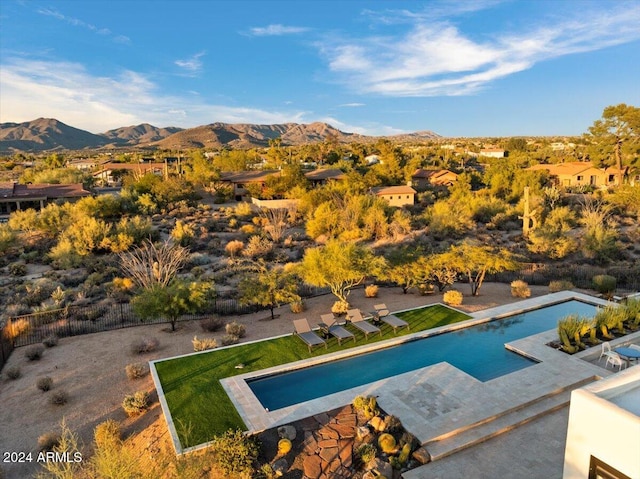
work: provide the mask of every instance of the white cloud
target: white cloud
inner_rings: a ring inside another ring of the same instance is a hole
[[[249,30],[249,35],[254,36],[278,36],[303,33],[309,31],[309,28],[303,27],[291,26],[287,26],[280,24],[272,24],[265,27],[254,27]]]
[[[204,99],[190,93],[184,96],[172,96],[159,92],[157,86],[144,75],[127,69],[115,77],[100,77],[90,74],[82,65],[75,63],[26,60],[18,58],[8,58],[0,67],[0,122],[20,122],[42,117],[56,118],[70,125],[97,133],[123,126],[148,122],[158,126],[170,126],[191,127],[219,121],[233,123],[263,123],[267,124],[306,121],[307,113],[302,111],[270,111],[249,107],[239,107],[208,103]]]
[[[359,92],[389,96],[432,96],[473,94],[496,80],[533,67],[536,63],[571,54],[593,51],[639,39],[640,10],[621,3],[618,8],[609,8],[605,11],[586,11],[554,20],[546,19],[543,26],[535,26],[536,19],[531,20],[528,30],[511,33],[501,33],[499,29],[494,29],[480,41],[462,32],[457,26],[442,18],[444,10],[416,13],[397,11],[381,15],[382,23],[411,23],[410,30],[401,35],[373,36],[352,40],[330,39],[318,47],[327,60],[329,68],[336,74],[339,81]],[[492,5],[496,2],[476,2],[452,13],[457,14],[469,13]]]
[[[186,59],[180,59],[175,61],[174,63],[188,72],[194,74],[198,72],[202,69],[203,65],[201,58],[207,53],[202,51]]]
[[[365,106],[367,105],[363,103],[354,102],[350,103],[347,103],[339,105],[339,107],[361,107]]]
[[[126,44],[130,43],[130,39],[123,35],[114,35],[109,28],[99,27],[93,24],[84,21],[78,18],[66,15],[56,10],[49,8],[40,8],[35,11],[39,14],[52,17],[58,20],[63,21],[73,26],[83,28],[103,36],[111,37],[114,42]]]

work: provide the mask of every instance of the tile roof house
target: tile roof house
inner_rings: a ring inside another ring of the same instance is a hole
[[[125,172],[134,173],[142,175],[149,173],[160,175],[164,174],[167,168],[167,164],[163,163],[106,163],[101,165],[101,168],[97,171],[93,173],[93,177],[101,181],[107,185],[113,186],[119,183],[121,179],[115,172]]]
[[[90,192],[84,189],[82,184],[29,184],[25,185],[12,182],[0,183],[0,213],[5,215],[15,211],[29,208],[40,209],[44,207],[47,203],[60,200],[67,201],[73,201],[83,197],[90,196]]]
[[[312,186],[316,186],[325,184],[331,181],[335,181],[344,179],[346,175],[339,169],[317,169],[305,173],[305,177],[311,182]]]
[[[419,189],[423,189],[429,186],[450,186],[456,182],[458,175],[455,173],[445,169],[441,170],[432,170],[418,169],[411,175],[411,185]]]
[[[236,201],[242,201],[249,193],[245,186],[248,184],[258,184],[264,187],[266,180],[271,176],[278,176],[282,173],[278,170],[253,170],[251,171],[227,172],[222,172],[220,175],[220,181],[224,183],[230,183],[233,187],[233,194]]]
[[[415,198],[416,190],[410,186],[404,185],[397,185],[399,186],[377,187],[371,188],[371,193],[387,201],[390,206],[403,207],[401,206],[412,205],[415,203]]]
[[[568,163],[550,164],[537,164],[526,169],[532,171],[546,170],[558,185],[567,187],[580,186],[591,186],[605,188],[603,187],[613,186],[618,184],[618,172],[617,168],[611,167],[605,169],[597,168],[590,162],[566,162]],[[623,176],[628,175],[626,166],[623,171]]]

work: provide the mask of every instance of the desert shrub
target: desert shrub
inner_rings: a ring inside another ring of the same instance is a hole
[[[241,232],[247,235],[252,235],[256,233],[256,228],[255,226],[250,224],[245,224],[247,225],[242,225],[240,228],[240,232]]]
[[[552,293],[567,290],[571,290],[575,288],[574,284],[570,281],[566,280],[554,280],[549,283],[549,292]]]
[[[612,276],[602,274],[604,275],[597,275],[592,278],[592,283],[595,290],[602,294],[610,294],[614,292],[616,288],[616,278]]]
[[[213,448],[215,451],[215,464],[226,474],[243,474],[250,475],[253,471],[253,463],[257,459],[259,450],[258,445],[252,437],[246,436],[239,430],[234,431],[230,430],[220,436],[214,437],[213,442]]]
[[[373,396],[356,396],[353,401],[352,405],[356,411],[360,413],[367,419],[374,417],[378,413],[377,402],[376,398]]]
[[[26,275],[27,271],[26,265],[25,264],[20,262],[15,262],[17,263],[13,263],[9,264],[8,269],[9,273],[14,276],[22,276]]]
[[[453,306],[457,306],[462,304],[463,300],[463,294],[456,290],[449,290],[444,293],[443,298],[444,303]]]
[[[131,352],[134,354],[141,354],[151,352],[156,350],[159,345],[159,340],[154,337],[143,337],[139,338],[132,342],[131,347]]]
[[[10,366],[5,369],[5,373],[8,379],[14,380],[18,379],[21,375],[21,369],[17,366]]]
[[[234,321],[225,325],[225,329],[227,334],[241,338],[246,335],[246,327],[242,324]]]
[[[53,384],[53,381],[51,377],[45,376],[47,377],[42,377],[37,380],[36,385],[38,389],[44,392],[48,391],[52,388]]]
[[[63,405],[67,403],[69,398],[69,397],[68,393],[64,390],[59,390],[53,392],[49,399],[51,404],[56,405]]]
[[[378,294],[378,286],[374,284],[370,285],[367,285],[364,290],[366,299],[367,298],[376,298]]]
[[[262,257],[266,256],[273,251],[273,242],[266,238],[263,238],[259,236],[252,236],[248,241],[246,247],[244,248],[243,255],[251,258]]]
[[[41,344],[36,344],[25,349],[25,357],[26,357],[31,361],[40,360],[42,357],[45,347]]]
[[[125,412],[129,416],[133,416],[138,415],[142,413],[148,408],[149,404],[149,396],[147,392],[143,391],[138,391],[131,395],[126,395],[122,403],[122,406]]]
[[[374,416],[369,422],[369,424],[375,431],[380,432],[384,432],[386,426],[383,418],[379,416]]]
[[[378,441],[378,446],[380,447],[381,451],[387,454],[390,454],[396,451],[396,441],[392,434],[384,433],[379,436]]]
[[[523,298],[527,298],[531,296],[531,291],[526,282],[521,280],[515,280],[510,283],[511,289],[511,293],[513,297]]]
[[[61,438],[60,434],[55,432],[48,432],[43,434],[38,437],[38,447],[40,451],[52,451],[55,447],[59,445]]]
[[[200,325],[203,331],[209,332],[213,332],[217,331],[223,327],[225,321],[221,318],[216,316],[212,316],[201,320]]]
[[[125,370],[128,379],[132,380],[142,378],[148,374],[149,370],[146,364],[138,362],[140,363],[131,363],[126,365]]]
[[[238,336],[227,334],[221,338],[221,343],[223,346],[227,346],[231,345],[236,344],[238,343],[240,338]]]
[[[357,449],[356,453],[358,457],[359,457],[363,464],[367,464],[375,458],[377,454],[377,447],[373,444],[369,443],[367,444],[363,444]]]
[[[332,313],[336,315],[346,314],[349,308],[349,304],[347,302],[343,301],[335,301],[331,308]]]
[[[304,301],[300,300],[301,301],[295,301],[291,303],[290,304],[290,308],[292,313],[298,314],[304,312],[305,310],[305,305]]]
[[[55,335],[49,335],[43,339],[42,343],[45,347],[50,348],[56,346],[58,343],[58,337]]]
[[[119,425],[114,419],[109,419],[97,425],[94,431],[94,439],[95,443],[98,448],[111,446],[119,444],[121,440],[121,430]]]
[[[13,320],[9,321],[5,329],[5,334],[8,339],[12,340],[23,334],[28,333],[31,327],[30,323],[27,319],[21,318],[22,319]]]
[[[290,452],[292,448],[292,441],[286,438],[284,438],[279,440],[278,445],[278,455],[284,456],[285,455],[289,452]]]
[[[230,255],[229,256],[233,258],[234,257],[240,253],[244,247],[244,243],[241,241],[237,240],[233,240],[228,243],[225,247],[225,252]]]
[[[195,335],[192,341],[194,352],[196,352],[213,349],[217,348],[217,341],[213,338],[205,338],[199,339]]]

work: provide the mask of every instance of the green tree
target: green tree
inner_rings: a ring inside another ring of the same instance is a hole
[[[256,304],[269,308],[271,313],[271,319],[275,319],[274,309],[284,303],[299,301],[301,297],[296,293],[297,285],[294,276],[279,265],[268,267],[264,261],[259,261],[252,264],[248,272],[238,285],[241,303],[246,304]]]
[[[209,188],[211,184],[219,179],[219,174],[215,169],[213,163],[206,158],[200,150],[192,152],[190,160],[186,168],[185,178],[190,182],[200,187]]]
[[[618,185],[623,185],[623,155],[638,157],[638,145],[640,141],[640,108],[622,103],[614,106],[609,106],[604,109],[601,119],[595,121],[586,135],[591,144],[589,151],[590,158],[600,164],[609,165],[615,164],[618,169]]]
[[[131,302],[134,313],[143,320],[152,320],[166,318],[171,323],[172,331],[175,331],[175,325],[180,316],[190,313],[196,313],[207,304],[210,297],[211,289],[209,283],[199,282],[189,282],[180,279],[174,278],[168,285],[164,286],[157,284],[148,289],[144,289],[133,298]]]
[[[428,259],[420,249],[406,246],[393,251],[386,256],[387,265],[381,277],[394,283],[401,287],[404,295],[411,289],[426,281],[431,276],[431,269]]]
[[[371,250],[357,244],[340,242],[336,240],[330,240],[325,246],[306,250],[302,261],[299,267],[299,274],[306,283],[314,286],[329,287],[338,300],[346,303],[351,288],[361,283],[368,276],[376,276],[381,274],[384,268],[385,260],[381,257],[375,256]]]
[[[454,269],[466,275],[471,288],[472,296],[477,296],[487,273],[494,273],[511,270],[516,270],[519,266],[514,255],[506,249],[499,249],[474,243],[470,241],[464,241],[458,245],[454,245],[446,252],[444,257],[450,266]]]

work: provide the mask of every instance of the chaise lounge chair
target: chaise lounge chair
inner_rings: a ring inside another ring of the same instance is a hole
[[[347,311],[347,317],[351,322],[353,326],[361,331],[365,334],[365,339],[368,339],[368,334],[378,332],[382,336],[381,330],[376,326],[366,321],[359,309],[351,309]]]
[[[331,313],[321,315],[322,322],[327,326],[329,334],[333,335],[337,340],[340,345],[342,339],[346,339],[353,338],[354,342],[356,341],[355,335],[343,327],[337,324],[333,314],[329,314]]]
[[[324,340],[311,330],[310,326],[306,318],[300,318],[302,319],[293,320],[295,330],[295,334],[307,344],[310,354],[313,346],[320,345],[324,344],[326,349],[327,345],[325,340]]]
[[[391,315],[386,305],[384,304],[379,304],[374,306],[376,313],[378,319],[392,327],[395,333],[397,333],[397,329],[401,327],[407,327],[407,329],[410,329],[409,323],[393,315]]]

